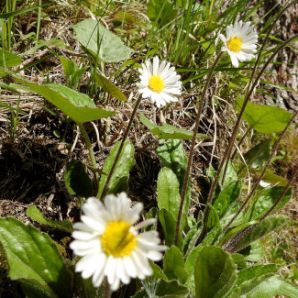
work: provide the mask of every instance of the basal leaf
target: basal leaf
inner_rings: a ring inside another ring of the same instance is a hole
[[[259,284],[253,289],[248,293],[246,295],[247,298],[271,298],[277,296],[285,296],[291,298],[297,298],[298,296],[298,287],[287,282],[277,277],[272,277],[268,279]]]
[[[113,63],[118,62],[129,59],[132,52],[132,50],[126,46],[124,44],[119,37],[107,29],[97,21],[92,19],[86,19],[73,26],[76,38],[81,44],[85,48],[95,57],[99,58],[102,62]]]
[[[266,140],[261,142],[248,151],[244,156],[245,159],[247,164],[254,169],[262,167],[269,158],[270,154],[271,146],[271,140]]]
[[[224,248],[228,251],[236,252],[241,250],[245,248],[255,241],[259,239],[265,235],[281,227],[287,223],[288,219],[286,216],[280,216],[270,216],[259,222],[249,226],[240,231],[225,243]]]
[[[172,125],[166,124],[164,124],[160,126],[156,125],[148,119],[147,119],[142,112],[139,117],[141,122],[150,130],[153,135],[159,138],[164,139],[191,139],[193,134],[192,132],[185,129],[176,127]],[[204,139],[208,138],[206,135],[202,134],[197,134],[197,138],[200,139]]]
[[[22,60],[17,54],[10,52],[7,51],[2,48],[0,48],[0,67],[13,67],[19,65],[22,61]]]
[[[70,222],[66,220],[62,221],[55,220],[51,220],[44,217],[44,216],[40,211],[35,205],[32,205],[28,207],[26,211],[26,215],[34,221],[38,222],[39,224],[48,226],[52,228],[60,230],[66,232],[71,233],[72,231],[72,226]]]
[[[237,275],[236,266],[231,255],[223,250],[217,247],[204,247],[200,252],[196,261],[195,270],[195,279],[196,293],[195,298],[222,298],[226,297],[231,291],[237,280]]]
[[[215,201],[214,206],[214,207],[217,212],[219,217],[221,218],[231,206],[238,198],[240,194],[241,188],[241,182],[239,181],[235,181],[230,183],[223,187],[222,191],[219,194]]]
[[[109,117],[115,114],[114,112],[105,110],[96,106],[91,98],[84,94],[80,93],[65,86],[57,84],[52,84],[40,85],[26,81],[15,76],[16,81],[22,84],[26,89],[30,91],[38,94],[48,100],[52,104],[58,108],[73,120],[78,123],[86,122],[96,120],[103,118]]]
[[[248,102],[242,118],[254,129],[262,133],[274,133],[281,132],[286,126],[292,117],[291,113],[285,110],[278,107],[264,105]],[[238,109],[240,109],[243,103],[243,99],[238,99],[236,103]]]
[[[33,280],[39,287],[43,289],[46,296],[45,297],[55,298],[64,297],[72,297],[71,282],[71,276],[66,268],[63,260],[58,251],[56,246],[47,234],[42,233],[30,225],[25,225],[21,222],[15,219],[9,218],[2,218],[0,221],[0,241],[4,249],[9,265],[9,277],[13,280]]]
[[[135,150],[133,144],[127,140],[124,145],[116,166],[109,184],[107,193],[117,193],[126,190],[130,171],[135,164]],[[120,142],[117,142],[112,149],[109,155],[106,159],[104,163],[98,189],[97,197],[100,198],[104,190],[104,186],[108,175],[111,169],[116,156],[120,146]]]
[[[169,280],[178,279],[182,284],[186,282],[188,276],[184,265],[184,259],[182,254],[178,247],[174,246],[171,246],[165,253],[163,261],[163,266],[164,272],[167,276]]]
[[[64,180],[66,188],[70,195],[75,195],[83,197],[88,197],[92,195],[93,193],[93,189],[92,182],[86,172],[84,166],[81,162],[77,160],[72,160],[67,166],[64,175]]]
[[[179,182],[174,172],[170,168],[163,167],[160,171],[158,175],[157,186],[157,200],[159,209],[163,208],[170,212],[172,216],[176,219],[178,214],[180,199],[179,186]]]

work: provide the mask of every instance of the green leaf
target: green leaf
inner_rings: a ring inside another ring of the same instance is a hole
[[[9,266],[9,277],[13,280],[31,280],[37,285],[42,288],[45,294],[45,297],[55,298],[64,297],[72,297],[71,282],[71,276],[65,266],[63,259],[58,252],[57,247],[47,234],[42,233],[30,225],[26,225],[21,222],[11,218],[2,218],[0,221],[0,241],[5,251]]]
[[[107,92],[113,97],[121,101],[127,101],[127,98],[121,90],[111,81],[103,76],[98,74],[95,71],[95,80],[97,84],[98,85],[103,88],[103,90]]]
[[[97,21],[92,19],[89,19],[82,21],[75,25],[73,27],[75,34],[76,39],[80,42],[82,46],[88,50],[93,56],[99,58],[102,62],[113,63],[118,62],[129,59],[132,51],[131,49],[124,45],[120,38],[107,29]]]
[[[196,259],[195,272],[196,298],[222,298],[226,297],[231,291],[236,281],[237,277],[236,265],[234,263],[232,256],[223,250],[219,248],[215,247],[204,247],[199,254],[197,260]]]
[[[169,280],[173,280],[178,279],[182,284],[186,282],[188,275],[185,269],[183,256],[181,252],[178,247],[174,246],[171,246],[166,252],[164,256],[163,265],[164,272],[168,278]]]
[[[292,114],[285,110],[277,107],[258,104],[248,102],[242,118],[254,129],[259,132],[267,134],[280,132],[284,130],[291,118]],[[236,102],[236,106],[239,111],[243,103],[243,99],[238,99]]]
[[[188,294],[188,290],[187,288],[183,286],[178,284],[176,281],[172,281],[168,282],[162,280],[157,283],[156,290],[155,294],[157,295],[153,297],[158,297],[177,298],[182,296],[183,297]]]
[[[221,191],[216,199],[213,207],[214,207],[217,212],[217,213],[220,218],[223,217],[226,212],[230,209],[232,204],[237,200],[240,194],[242,185],[241,186],[241,181],[235,181],[230,183],[223,187],[222,191]]]
[[[210,209],[210,213],[208,217],[207,223],[207,227],[209,231],[210,230],[213,228],[220,228],[221,226],[219,217],[216,211],[212,205],[208,204],[208,205]]]
[[[178,178],[181,185],[183,182],[184,174],[186,170],[187,164],[187,156],[183,147],[182,141],[173,139],[175,140],[161,140],[156,152],[161,161],[162,165],[163,166],[167,167],[173,170]]]
[[[278,271],[279,267],[280,266],[273,264],[269,264],[265,265],[259,265],[246,268],[240,271],[239,270],[237,284],[239,287],[241,294],[245,294],[270,275],[272,275]]]
[[[284,190],[284,187],[282,187],[276,186],[276,187],[265,189],[257,193],[256,197],[254,198],[255,202],[251,209],[250,220],[255,219],[261,216],[267,212],[280,197]],[[276,210],[281,208],[284,207],[291,198],[293,193],[291,189],[289,189],[281,201],[277,204],[276,209]]]
[[[140,113],[139,118],[142,123],[150,130],[153,135],[159,138],[164,139],[183,139],[188,140],[186,139],[191,139],[193,134],[191,131],[186,130],[182,128],[178,128],[172,125],[166,124],[164,124],[161,126],[156,125],[148,119],[147,119],[143,113]],[[206,135],[202,134],[197,134],[197,138],[200,139],[204,139],[208,138]]]
[[[175,235],[176,225],[176,219],[174,219],[171,213],[164,209],[161,209],[159,212],[159,223],[160,221],[162,227],[165,240],[167,246],[170,246],[174,244]],[[177,246],[180,246],[182,239],[180,234],[179,236],[178,243],[179,245]]]
[[[36,93],[48,100],[52,104],[58,108],[73,120],[78,123],[86,122],[96,120],[103,118],[109,117],[115,114],[114,112],[105,110],[97,107],[96,106],[91,98],[84,94],[80,93],[65,86],[57,84],[52,84],[40,85],[23,80],[17,77],[15,77],[16,80],[32,92]]]
[[[224,248],[228,251],[236,252],[241,250],[245,248],[255,241],[259,239],[265,235],[283,226],[288,222],[288,217],[279,215],[281,216],[270,216],[259,222],[255,224],[249,226],[245,228],[239,232],[225,243]]]
[[[35,205],[32,205],[27,208],[26,213],[27,216],[34,221],[38,222],[39,224],[48,226],[52,228],[60,230],[66,232],[71,233],[72,231],[72,227],[71,223],[67,220],[60,221],[52,220],[45,218],[43,214],[40,211]]]
[[[92,182],[87,174],[85,170],[85,167],[80,161],[76,160],[72,160],[67,166],[64,175],[64,180],[66,188],[70,195],[76,195],[82,197],[88,197],[92,196],[93,191],[92,190]]]
[[[114,171],[109,184],[107,193],[117,193],[126,190],[130,171],[135,164],[135,150],[133,145],[130,141],[126,140],[122,149],[121,153]],[[102,173],[99,184],[99,188],[98,190],[97,197],[100,198],[104,190],[104,186],[108,175],[111,169],[120,146],[120,141],[114,145],[109,155],[106,159],[103,166]]]
[[[158,208],[160,209],[164,208],[176,219],[178,215],[180,200],[179,186],[179,182],[174,172],[170,168],[163,167],[160,171],[158,175],[157,186],[157,198]]]
[[[269,158],[270,156],[271,144],[271,140],[266,140],[261,142],[248,151],[244,156],[245,159],[247,164],[253,169],[260,168],[264,165]]]
[[[271,277],[258,285],[245,296],[248,298],[271,298],[279,295],[284,296],[291,298],[297,298],[298,296],[298,287],[287,282],[277,277]]]

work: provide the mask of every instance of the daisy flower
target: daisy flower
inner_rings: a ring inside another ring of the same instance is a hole
[[[226,29],[226,36],[220,34],[219,37],[224,43],[222,50],[227,51],[231,59],[232,64],[234,67],[238,67],[240,62],[244,61],[248,61],[254,58],[257,46],[257,41],[258,37],[257,33],[253,27],[250,22],[246,22],[238,21],[233,25],[229,25]]]
[[[151,219],[138,223],[143,206],[141,203],[132,204],[126,193],[121,193],[116,196],[112,195],[105,196],[104,203],[93,197],[88,198],[82,208],[81,221],[74,224],[74,231],[71,236],[75,239],[70,244],[70,248],[73,250],[74,254],[81,257],[77,263],[75,268],[76,272],[81,272],[82,277],[86,279],[92,277],[92,282],[95,287],[99,287],[106,276],[112,290],[117,290],[121,283],[128,284],[131,278],[138,278],[143,279],[153,273],[148,260],[159,261],[162,257],[162,252],[167,248],[159,244],[160,240],[156,231],[152,231],[140,232],[140,229],[154,223],[156,219]]]
[[[140,81],[138,85],[139,91],[142,95],[143,98],[149,98],[155,103],[158,108],[162,107],[171,102],[176,102],[181,93],[182,84],[180,80],[180,76],[176,74],[175,68],[170,66],[170,63],[166,61],[160,61],[156,55],[152,60],[148,59],[141,65],[140,74]]]

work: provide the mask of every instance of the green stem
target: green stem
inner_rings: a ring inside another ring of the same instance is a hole
[[[181,193],[181,197],[179,209],[177,219],[175,234],[175,244],[177,244],[179,236],[180,230],[181,221],[182,217],[186,194],[187,193],[188,183],[192,165],[194,152],[194,148],[196,143],[196,138],[199,127],[200,121],[201,116],[206,97],[207,91],[211,81],[212,76],[214,72],[215,68],[219,61],[222,53],[220,52],[217,56],[211,68],[209,73],[202,93],[202,97],[200,102],[199,103],[198,111],[196,115],[195,122],[195,126],[193,130],[193,132],[190,150],[188,160],[187,168],[184,177],[182,189]]]
[[[40,30],[41,18],[42,8],[41,10],[42,6],[42,0],[39,0],[38,7],[37,23],[36,36],[36,42],[38,42],[39,38]]]
[[[109,185],[111,179],[116,166],[119,159],[126,140],[134,119],[139,105],[142,99],[143,98],[139,97],[135,105],[131,116],[127,127],[125,131],[121,142],[115,158],[113,164],[109,173],[106,180],[102,193],[100,197],[101,201],[103,199],[108,189],[108,185]]]
[[[86,146],[88,150],[89,154],[89,159],[91,163],[93,174],[94,172],[95,185],[97,185],[99,179],[99,175],[98,175],[96,159],[94,153],[93,149],[92,144],[84,126],[82,123],[79,123],[78,125],[80,130]]]

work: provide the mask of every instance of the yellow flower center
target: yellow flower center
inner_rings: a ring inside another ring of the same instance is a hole
[[[243,42],[241,38],[234,36],[236,37],[231,37],[227,42],[227,46],[230,51],[238,53],[241,50]]]
[[[129,256],[133,250],[136,246],[136,236],[129,231],[131,226],[130,224],[124,221],[112,221],[108,223],[104,232],[100,237],[102,249],[107,255],[111,255],[115,257],[120,257]]]
[[[152,75],[150,79],[149,80],[149,87],[152,91],[157,92],[159,93],[163,91],[165,85],[164,81],[160,76],[156,75]]]

